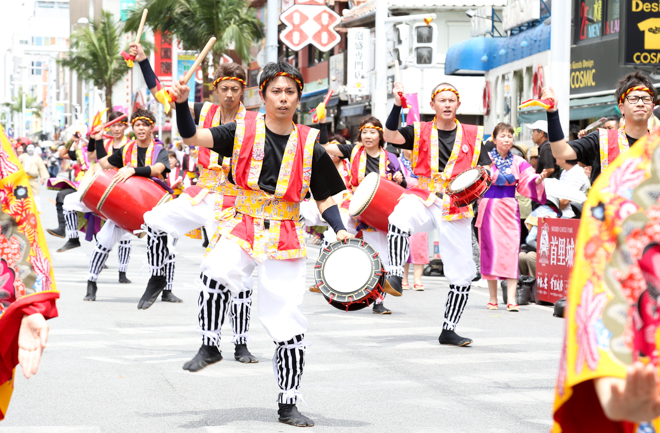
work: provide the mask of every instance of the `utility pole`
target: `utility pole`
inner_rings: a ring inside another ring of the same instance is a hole
[[[550,67],[552,87],[558,100],[558,108],[561,124],[564,131],[568,132],[569,128],[570,112],[570,61],[571,11],[570,7],[556,7],[552,9],[551,24],[551,52]]]
[[[278,26],[279,18],[278,14],[279,8],[279,0],[268,0],[267,7],[267,18],[266,45],[265,49],[266,55],[266,62],[268,63],[277,61],[278,45]]]

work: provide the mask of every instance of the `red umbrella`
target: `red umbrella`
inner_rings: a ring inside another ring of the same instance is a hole
[[[30,138],[26,137],[19,137],[17,140],[17,142],[25,144],[31,144],[31,142]]]

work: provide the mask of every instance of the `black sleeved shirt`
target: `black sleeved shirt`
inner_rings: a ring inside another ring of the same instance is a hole
[[[124,166],[122,154],[123,146],[120,148],[115,150],[108,158],[108,162],[115,167],[120,168]],[[154,164],[159,162],[165,164],[165,169],[163,174],[169,173],[171,169],[167,150],[162,147],[159,153]],[[145,165],[146,152],[147,148],[138,147],[137,157],[138,163],[138,167],[144,167]]]
[[[592,184],[599,175],[600,175],[601,171],[599,133],[598,129],[583,137],[567,143],[576,152],[577,160],[588,166],[592,166],[591,177]],[[627,139],[630,146],[631,146],[638,140],[627,135]]]
[[[380,173],[379,167],[380,161],[378,157],[373,157],[366,153],[367,158],[366,161],[365,176],[373,172],[381,174]],[[356,144],[339,144],[337,146],[340,151],[345,159],[350,159],[352,152]],[[404,175],[401,185],[403,188],[407,188],[407,183]],[[393,166],[398,167],[398,159]],[[400,171],[400,169],[396,171]]]
[[[330,157],[322,146],[317,141],[314,146],[310,187],[311,194],[317,200],[324,200],[346,189],[343,181]],[[266,127],[266,135],[264,153],[265,155],[258,183],[260,188],[267,193],[274,194],[278,179],[284,153],[290,135],[279,135],[272,132]],[[234,122],[208,129],[212,134],[214,142],[213,150],[224,157],[231,157],[233,152],[236,123]],[[230,172],[229,180],[234,183]]]
[[[554,169],[554,172],[548,177],[559,179],[560,175],[560,168],[557,164],[552,152],[551,146],[549,141],[546,141],[539,146],[539,154],[536,171],[537,174],[541,174],[544,169]]]
[[[443,172],[451,155],[455,143],[456,135],[456,129],[450,131],[438,130],[439,154],[438,172]],[[414,125],[408,125],[397,130],[405,139],[405,143],[400,145],[391,143],[394,146],[399,148],[413,150],[414,144]],[[488,155],[488,150],[482,142],[480,155],[477,165],[484,166],[493,163]]]

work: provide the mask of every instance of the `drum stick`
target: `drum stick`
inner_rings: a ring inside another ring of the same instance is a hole
[[[137,33],[135,41],[136,44],[139,44],[146,20],[148,12],[148,9],[144,8],[139,27]]]
[[[399,64],[397,59],[394,60],[395,70],[395,79],[397,82],[401,82],[400,72],[399,68]],[[398,93],[400,97],[401,105],[402,109],[407,109],[408,107],[407,101],[405,97],[402,92],[398,92]]]
[[[584,130],[587,131],[593,128],[595,128],[606,122],[607,118],[605,117],[601,117],[601,118],[594,122],[588,125]]]
[[[216,37],[211,37],[202,51],[196,59],[189,71],[185,74],[184,78],[184,82],[187,83],[193,75],[201,63],[206,57],[216,41]]]
[[[128,118],[127,114],[123,114],[123,115],[113,120],[108,122],[104,125],[103,125],[101,129],[103,130],[119,122],[124,121]]]
[[[334,90],[330,89],[327,94],[323,101],[323,108],[325,109],[326,106],[333,93],[333,91]],[[319,113],[315,113],[313,116],[313,122],[316,123],[319,121],[318,114]]]

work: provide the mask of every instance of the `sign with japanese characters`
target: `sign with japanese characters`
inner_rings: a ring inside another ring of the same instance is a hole
[[[363,95],[369,93],[369,80],[367,72],[369,69],[370,43],[370,29],[366,28],[350,28],[348,31],[347,68],[347,90],[350,95]]]
[[[297,4],[284,11],[280,16],[280,21],[286,25],[285,29],[280,35],[281,41],[294,51],[298,51],[310,44],[314,45],[321,51],[326,52],[339,43],[341,39],[340,35],[334,30],[335,26],[340,23],[341,17],[335,12],[325,6],[320,6],[310,3],[305,5]]]
[[[537,298],[542,301],[554,303],[558,300],[566,296],[569,281],[574,262],[576,240],[579,226],[579,219],[540,218],[538,223],[537,252],[537,268],[536,272],[537,284]]]
[[[169,33],[165,33],[155,32],[155,74],[163,86],[168,87],[172,86],[172,35]]]

